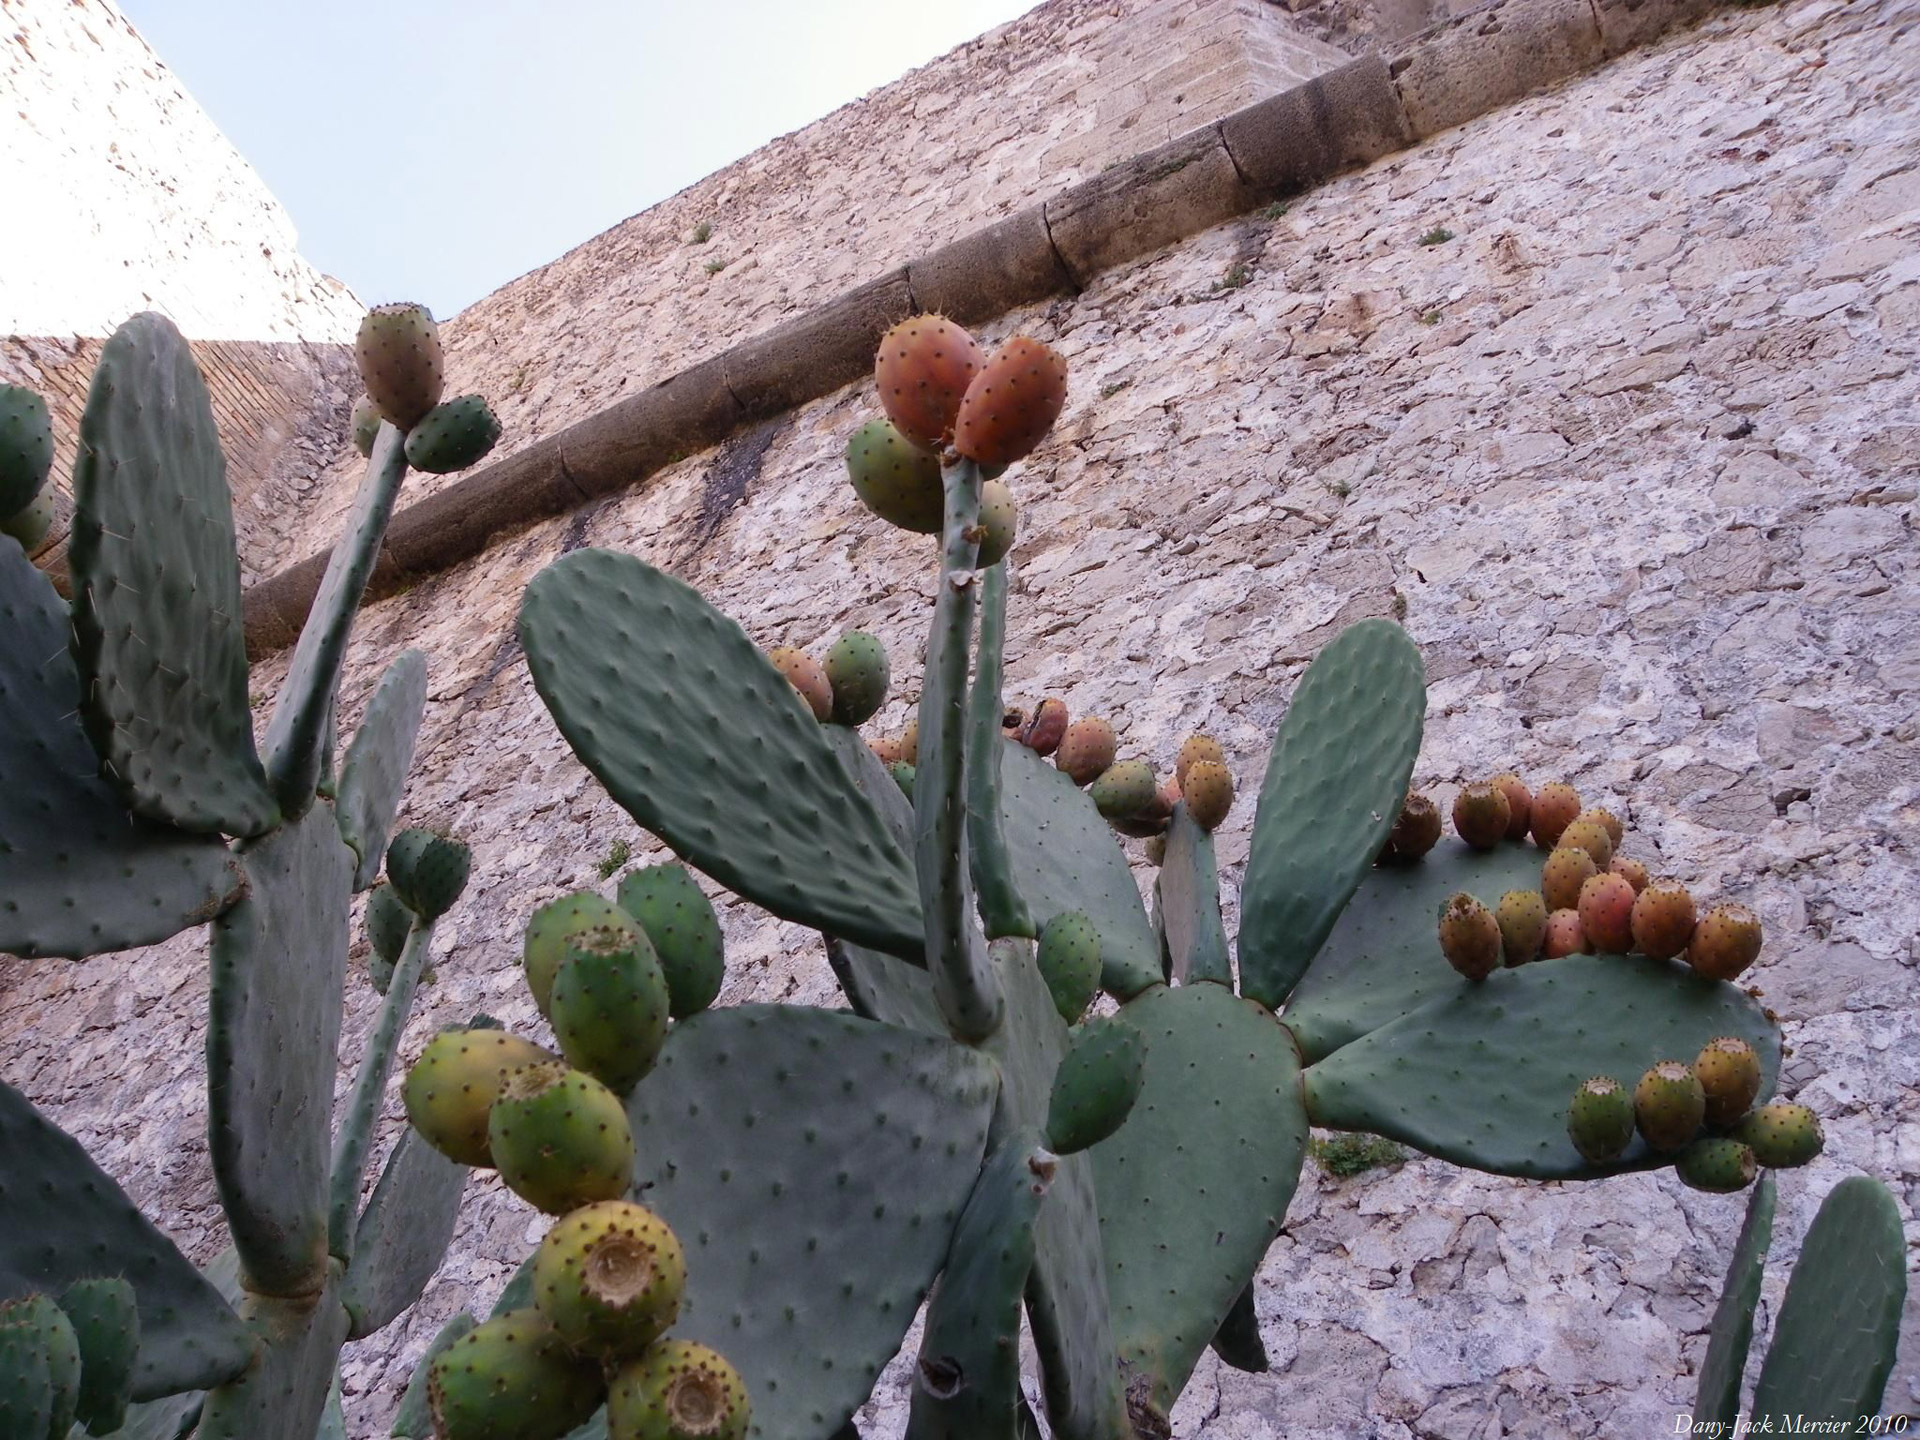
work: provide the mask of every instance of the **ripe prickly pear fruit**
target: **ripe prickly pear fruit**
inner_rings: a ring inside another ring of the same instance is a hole
[[[131,1284],[117,1277],[77,1281],[60,1296],[59,1306],[70,1322],[76,1339],[80,1368],[74,1418],[92,1434],[109,1436],[124,1423],[131,1392],[139,1346],[140,1326],[136,1294]]]
[[[1600,872],[1584,880],[1578,897],[1577,908],[1585,934],[1598,952],[1610,954],[1625,954],[1633,947],[1632,919],[1635,898],[1631,885],[1621,877],[1608,872]]]
[[[736,1370],[718,1352],[695,1342],[666,1337],[611,1376],[607,1402],[608,1440],[743,1440],[749,1428],[750,1412],[747,1390]]]
[[[1572,910],[1577,907],[1581,889],[1586,880],[1598,873],[1598,869],[1588,851],[1572,847],[1553,850],[1543,866],[1541,891],[1550,911]]]
[[[768,652],[768,658],[793,687],[816,720],[825,723],[833,717],[833,691],[825,669],[802,651],[791,647],[778,647]]]
[[[1752,1148],[1759,1164],[1772,1168],[1794,1168],[1807,1164],[1822,1151],[1824,1139],[1818,1118],[1811,1109],[1801,1104],[1776,1101],[1752,1111],[1735,1124],[1730,1137]]]
[[[429,1042],[402,1082],[402,1098],[410,1124],[438,1151],[461,1164],[482,1168],[492,1168],[488,1139],[488,1115],[508,1071],[533,1062],[555,1060],[551,1051],[495,1028],[444,1030]]]
[[[1623,842],[1624,836],[1624,826],[1622,821],[1611,811],[1603,807],[1591,807],[1583,810],[1576,818],[1577,821],[1592,821],[1601,825],[1607,833],[1612,851],[1617,851]]]
[[[1069,713],[1065,702],[1055,697],[1044,698],[1020,728],[1017,738],[1022,744],[1042,756],[1052,755],[1057,749],[1068,727]]]
[[[1530,829],[1535,842],[1541,849],[1552,851],[1559,846],[1561,833],[1579,814],[1582,808],[1577,792],[1570,786],[1557,782],[1551,782],[1534,793],[1531,802]]]
[[[1066,361],[1047,346],[1028,337],[1015,336],[1000,347],[969,383],[954,424],[954,447],[963,455],[983,465],[1008,465],[1026,457],[1048,433],[1064,407],[1067,389]]]
[[[1734,1193],[1751,1185],[1757,1173],[1756,1158],[1750,1147],[1727,1137],[1703,1137],[1692,1142],[1676,1157],[1674,1169],[1681,1181],[1691,1188],[1711,1193]]]
[[[394,968],[402,954],[414,917],[388,883],[380,883],[369,892],[365,915],[365,927],[370,944],[369,973],[376,990],[382,994],[386,993]]]
[[[563,896],[537,909],[530,918],[524,937],[523,961],[528,987],[542,1016],[548,1016],[551,990],[571,938],[594,927],[614,927],[638,936],[639,925],[625,910],[590,890]]]
[[[651,1068],[667,1033],[670,1002],[666,980],[649,938],[626,927],[594,927],[571,936],[549,996],[549,1016],[563,1055],[570,1065],[594,1077],[618,1095],[625,1095]]]
[[[1443,823],[1437,806],[1430,796],[1415,792],[1409,794],[1391,831],[1381,859],[1408,862],[1418,860],[1432,849],[1443,833]]]
[[[899,739],[900,754],[899,760],[909,766],[917,766],[918,720],[916,716],[906,727]]]
[[[884,645],[871,634],[855,631],[841,636],[829,650],[823,667],[830,689],[830,718],[837,723],[856,726],[866,721],[884,705],[890,678],[890,664]]]
[[[1217,740],[1203,734],[1195,734],[1183,742],[1176,755],[1175,779],[1184,794],[1188,771],[1194,763],[1206,762],[1218,765],[1225,765],[1224,750]]]
[[[558,1440],[591,1418],[606,1391],[599,1365],[575,1353],[538,1309],[529,1308],[510,1311],[488,1320],[454,1342],[431,1362],[428,1379],[429,1406],[437,1440]]]
[[[387,875],[395,896],[424,923],[431,923],[443,915],[458,901],[470,874],[471,848],[444,832],[415,827],[400,831],[388,845],[385,861]]]
[[[381,415],[370,399],[363,398],[354,405],[351,417],[351,433],[354,446],[360,455],[370,458],[382,421]]]
[[[1231,774],[1223,764],[1202,760],[1190,765],[1182,793],[1190,815],[1203,830],[1211,832],[1226,819],[1234,798],[1234,787]]]
[[[1697,924],[1690,939],[1686,954],[1689,963],[1695,971],[1711,979],[1732,981],[1758,959],[1762,944],[1762,928],[1758,915],[1745,905],[1731,904],[1714,907]]]
[[[913,803],[916,774],[916,767],[904,761],[899,761],[889,766],[889,772],[897,786],[910,805]]]
[[[56,516],[55,491],[53,487],[43,487],[38,495],[24,508],[8,516],[0,517],[0,532],[15,539],[29,558],[35,558],[46,544],[51,533]]]
[[[867,739],[868,748],[883,765],[889,766],[900,761],[900,749],[897,737],[876,737]]]
[[[848,444],[846,458],[850,482],[863,505],[882,520],[912,533],[937,534],[942,528],[944,516],[944,492],[938,455],[906,438],[889,420],[872,420],[855,431]]]
[[[0,1380],[10,1382],[0,1387],[0,1422],[10,1440],[66,1440],[74,1422],[82,1373],[81,1355],[71,1321],[53,1300],[45,1295],[34,1294],[0,1303]]]
[[[984,532],[978,544],[976,564],[979,568],[989,568],[1004,558],[1015,541],[1018,524],[1018,507],[1010,487],[996,478],[981,482],[978,524]]]
[[[642,927],[652,944],[667,985],[672,1018],[682,1020],[709,1007],[720,992],[725,976],[723,934],[714,908],[686,867],[674,861],[636,869],[621,880],[617,895],[618,905]]]
[[[1079,786],[1088,786],[1113,765],[1118,741],[1110,723],[1098,717],[1085,717],[1067,726],[1054,756],[1057,767],[1064,772]]]
[[[611,1363],[643,1353],[677,1319],[686,1283],[683,1249],[672,1230],[654,1213],[623,1199],[586,1205],[565,1215],[548,1231],[534,1257],[532,1277],[535,1305],[571,1348]]]
[[[1593,954],[1593,948],[1587,940],[1577,911],[1570,908],[1559,908],[1549,914],[1542,945],[1542,958],[1551,959],[1573,954]]]
[[[507,1071],[488,1117],[488,1146],[502,1179],[515,1193],[546,1213],[559,1215],[590,1202],[621,1198],[632,1180],[635,1141],[619,1098],[599,1080],[556,1061],[539,1061]]]
[[[1128,818],[1144,810],[1154,802],[1157,787],[1151,767],[1144,761],[1119,761],[1111,765],[1093,781],[1089,793],[1099,813],[1109,820]]]
[[[1503,956],[1507,966],[1512,967],[1528,963],[1538,958],[1546,936],[1549,916],[1543,897],[1537,891],[1509,891],[1502,895],[1495,912],[1501,935]]]
[[[1071,1047],[1060,1063],[1053,1081],[1046,1130],[1048,1148],[1061,1155],[1078,1153],[1109,1137],[1123,1124],[1138,1097],[1144,1078],[1147,1044],[1144,1034],[1117,1015],[1089,1020],[1078,1026]]]
[[[1128,815],[1109,817],[1109,823],[1116,832],[1127,837],[1145,839],[1161,834],[1166,830],[1175,806],[1179,804],[1181,797],[1172,777],[1168,776],[1155,786],[1146,804],[1141,808]]]
[[[483,397],[474,393],[436,405],[407,432],[405,450],[409,466],[424,473],[447,474],[466,469],[485,457],[499,441],[502,428]]]
[[[1489,782],[1503,791],[1509,801],[1509,819],[1506,838],[1517,841],[1526,840],[1531,822],[1532,794],[1517,773],[1509,771],[1495,776]]]
[[[1631,931],[1634,948],[1652,958],[1664,960],[1677,956],[1686,949],[1695,927],[1696,916],[1693,899],[1685,887],[1673,881],[1659,881],[1639,890],[1631,910]]]
[[[1717,1129],[1732,1126],[1745,1114],[1758,1094],[1762,1079],[1761,1065],[1757,1054],[1748,1042],[1737,1037],[1719,1037],[1707,1042],[1692,1067],[1703,1088],[1706,1099],[1706,1121]]]
[[[1558,848],[1576,848],[1584,850],[1591,856],[1597,869],[1604,870],[1610,864],[1613,847],[1611,839],[1603,824],[1594,820],[1576,819],[1561,832]]]
[[[439,403],[443,384],[443,354],[437,326],[424,305],[399,303],[376,306],[362,320],[356,340],[356,360],[369,398],[383,418],[405,434]]]
[[[1069,1025],[1077,1024],[1098,991],[1102,965],[1100,937],[1091,919],[1084,912],[1072,911],[1056,914],[1042,926],[1037,949],[1037,966],[1060,1015]]]
[[[1439,924],[1439,940],[1442,953],[1455,970],[1471,981],[1484,981],[1501,963],[1502,936],[1499,925],[1493,913],[1472,896],[1462,892],[1451,897],[1442,909]]]
[[[953,432],[965,393],[984,365],[979,344],[964,329],[941,315],[922,315],[900,321],[883,336],[876,353],[875,377],[880,399],[889,420],[906,439],[929,450],[938,451]]]
[[[1475,849],[1489,850],[1505,838],[1511,817],[1511,808],[1505,790],[1489,782],[1476,782],[1465,787],[1456,795],[1452,808],[1453,823],[1457,832],[1465,842]]]
[[[1607,1164],[1619,1158],[1631,1142],[1635,1129],[1635,1113],[1632,1099],[1615,1079],[1609,1076],[1596,1076],[1583,1083],[1575,1093],[1568,1112],[1568,1133],[1577,1151],[1592,1164]]]
[[[55,454],[49,408],[38,393],[20,386],[0,385],[0,517],[11,517],[26,509],[40,493],[50,472]]]
[[[1650,875],[1645,865],[1641,861],[1615,853],[1608,866],[1609,870],[1627,880],[1633,887],[1637,894],[1645,890],[1650,880]]]
[[[1637,1124],[1649,1147],[1660,1152],[1677,1151],[1689,1143],[1699,1131],[1705,1116],[1705,1096],[1700,1081],[1684,1063],[1669,1060],[1657,1063],[1642,1076],[1634,1091],[1634,1105]]]

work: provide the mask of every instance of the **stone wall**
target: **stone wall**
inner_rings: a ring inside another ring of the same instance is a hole
[[[1502,768],[1569,781],[1629,819],[1628,850],[1702,894],[1756,905],[1770,934],[1755,980],[1788,1029],[1784,1089],[1822,1114],[1829,1149],[1813,1167],[1785,1175],[1760,1344],[1813,1208],[1845,1173],[1886,1178],[1910,1218],[1920,1202],[1920,859],[1916,515],[1920,508],[1920,99],[1919,0],[1801,0],[1739,11],[1315,191],[1098,278],[1080,295],[985,326],[989,339],[1024,330],[1059,346],[1073,367],[1073,395],[1056,436],[1011,478],[1024,504],[1008,645],[1010,696],[1054,695],[1118,723],[1124,751],[1164,765],[1192,729],[1220,736],[1244,796],[1256,789],[1271,732],[1308,657],[1352,619],[1400,612],[1428,661],[1431,709],[1417,781],[1439,791]],[[1274,1374],[1251,1377],[1205,1364],[1175,1417],[1178,1434],[1235,1437],[1667,1435],[1688,1403],[1741,1206],[1648,1174],[1589,1185],[1530,1186],[1416,1160],[1340,1183],[1310,1168],[1257,1289]],[[590,884],[618,841],[641,863],[657,852],[571,757],[532,691],[511,622],[526,581],[565,549],[596,544],[633,551],[697,584],[761,641],[814,647],[857,625],[886,639],[900,677],[878,729],[906,722],[932,590],[931,549],[866,517],[844,484],[840,447],[873,406],[859,385],[668,470],[643,490],[529,532],[363,616],[341,722],[348,733],[382,666],[405,645],[426,648],[434,673],[407,814],[455,825],[475,841],[474,885],[447,922],[402,1055],[478,1008],[537,1033],[515,960],[525,915],[561,890]],[[70,966],[1,961],[0,1071],[70,1128],[197,1257],[223,1240],[203,1139],[204,960],[190,935],[149,951]],[[414,1360],[447,1314],[489,1301],[545,1223],[484,1176],[471,1184],[455,1248],[417,1311],[347,1357],[349,1434],[380,1435]],[[817,941],[721,895],[731,967],[724,999],[837,1003]],[[492,366],[573,352],[581,311],[482,308]],[[583,250],[555,266],[616,332],[638,304],[609,278],[619,266]],[[902,1432],[906,1370],[897,1363],[860,1425],[871,1438]],[[1231,926],[1253,807],[1244,801],[1219,836]],[[539,403],[544,426],[580,419],[607,397],[554,384]],[[376,999],[357,964],[348,995],[349,1060],[373,1018]],[[1888,1404],[1914,1408],[1920,1322],[1912,1320]],[[255,672],[270,697],[285,657]]]

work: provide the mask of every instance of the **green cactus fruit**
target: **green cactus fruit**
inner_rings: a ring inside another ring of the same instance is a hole
[[[389,883],[382,882],[369,890],[364,919],[365,929],[371,948],[369,971],[378,992],[385,994],[391,977],[403,951],[415,917]]]
[[[1433,849],[1443,833],[1443,824],[1437,805],[1429,796],[1415,792],[1409,794],[1391,831],[1380,859],[1404,862],[1416,861]]]
[[[459,1163],[484,1169],[492,1166],[488,1137],[488,1116],[508,1071],[530,1063],[555,1059],[551,1051],[495,1028],[445,1030],[430,1040],[402,1083],[402,1098],[409,1121],[436,1150]]]
[[[914,765],[905,761],[896,761],[887,767],[891,776],[910,805],[914,800],[914,787],[917,771]]]
[[[1677,1061],[1661,1061],[1644,1073],[1634,1090],[1634,1106],[1637,1124],[1649,1147],[1658,1152],[1678,1151],[1694,1139],[1704,1121],[1705,1097],[1701,1082],[1685,1064]]]
[[[1554,910],[1549,914],[1542,945],[1542,958],[1551,959],[1573,954],[1592,954],[1594,949],[1587,940],[1577,910],[1563,908]]]
[[[81,1361],[75,1416],[90,1434],[104,1436],[117,1431],[125,1420],[133,1382],[141,1328],[133,1285],[118,1277],[77,1281],[61,1297],[60,1306],[72,1325]]]
[[[12,516],[29,506],[40,492],[50,472],[54,457],[54,445],[49,409],[42,396],[24,387],[0,384],[0,516]]]
[[[1026,747],[1043,756],[1053,755],[1061,742],[1069,723],[1069,712],[1065,702],[1055,697],[1047,697],[1041,701],[1021,728],[1016,738]]]
[[[592,1417],[606,1391],[599,1365],[571,1350],[547,1319],[535,1309],[526,1307],[493,1317],[457,1340],[430,1363],[427,1395],[437,1440],[560,1440]]]
[[[684,1254],[675,1233],[654,1213],[623,1199],[582,1206],[559,1219],[545,1236],[533,1259],[532,1284],[536,1305],[571,1348],[612,1363],[641,1354],[677,1319],[686,1281]]]
[[[1558,848],[1576,848],[1587,851],[1597,870],[1605,870],[1612,858],[1613,846],[1611,838],[1604,825],[1593,819],[1576,818],[1561,832]]]
[[[1688,962],[1696,972],[1710,979],[1732,981],[1756,961],[1762,947],[1762,927],[1758,916],[1748,906],[1732,904],[1715,907],[1699,920],[1690,938],[1686,954]]]
[[[1732,1193],[1744,1189],[1753,1182],[1757,1173],[1755,1153],[1746,1145],[1727,1137],[1707,1137],[1693,1141],[1676,1157],[1674,1169],[1682,1182],[1693,1189],[1714,1193]]]
[[[1612,812],[1602,807],[1591,807],[1581,811],[1576,817],[1576,821],[1590,821],[1600,824],[1607,833],[1612,851],[1617,852],[1624,840],[1624,826],[1622,821]]]
[[[1625,954],[1633,947],[1632,920],[1636,899],[1632,886],[1624,878],[1604,870],[1589,877],[1582,883],[1576,907],[1587,937],[1599,953]]]
[[[749,1429],[750,1411],[746,1387],[734,1367],[717,1352],[697,1342],[669,1338],[660,1340],[638,1359],[630,1362],[612,1374],[607,1401],[608,1440],[743,1440]]]
[[[1822,1151],[1824,1139],[1819,1119],[1810,1108],[1801,1104],[1777,1101],[1761,1107],[1744,1116],[1733,1128],[1730,1137],[1752,1148],[1758,1163],[1769,1168],[1795,1168],[1807,1164]]]
[[[1645,865],[1636,859],[1616,853],[1609,864],[1609,870],[1627,880],[1633,887],[1637,895],[1645,890],[1650,880],[1650,875]]]
[[[778,647],[768,652],[768,659],[789,682],[814,718],[823,724],[832,718],[833,692],[825,668],[801,650],[791,647]]]
[[[1024,458],[1044,439],[1063,409],[1067,392],[1067,367],[1064,359],[1043,343],[1017,335],[1000,346],[969,382],[953,425],[953,445],[959,453],[984,465],[1008,465]]]
[[[983,358],[977,342],[961,327],[941,315],[918,315],[901,321],[884,334],[875,353],[875,379],[883,409],[900,434],[917,445],[938,451],[952,433],[966,390],[982,368]]]
[[[651,1068],[666,1037],[670,1010],[669,988],[649,938],[626,927],[593,927],[572,936],[550,992],[549,1017],[566,1062],[599,1080],[617,1095],[626,1095]]]
[[[440,831],[411,827],[396,834],[388,847],[385,862],[387,875],[396,897],[424,923],[431,923],[446,913],[458,900],[465,887],[471,867],[471,850],[467,845]]]
[[[408,464],[417,471],[436,474],[454,473],[474,465],[494,448],[502,433],[500,424],[481,395],[464,395],[435,406],[406,433],[405,448]]]
[[[1575,1092],[1568,1113],[1568,1132],[1575,1149],[1592,1164],[1608,1164],[1619,1158],[1631,1143],[1635,1129],[1634,1103],[1619,1082],[1610,1076],[1596,1076],[1583,1083]]]
[[[1694,902],[1686,888],[1676,882],[1662,881],[1634,888],[1631,877],[1616,871],[1619,879],[1638,892],[1632,903],[1629,926],[1634,949],[1652,958],[1664,960],[1678,956],[1687,948],[1695,927],[1696,919]]]
[[[884,705],[890,678],[890,665],[884,645],[871,634],[855,631],[841,636],[828,651],[824,666],[831,693],[830,718],[836,723],[856,726],[866,721]]]
[[[1036,963],[1060,1016],[1070,1025],[1077,1023],[1098,992],[1102,963],[1100,936],[1090,917],[1081,911],[1065,911],[1050,918],[1041,929],[1036,955]]]
[[[549,1005],[554,980],[564,958],[571,937],[597,927],[621,928],[636,936],[642,933],[639,923],[620,906],[589,890],[563,896],[537,909],[528,921],[523,944],[523,963],[528,987],[541,1014],[550,1018]]]
[[[354,405],[351,418],[351,431],[353,444],[360,455],[370,458],[380,427],[383,422],[379,410],[370,399],[363,398]]]
[[[0,534],[10,535],[30,558],[36,556],[45,545],[51,533],[56,515],[56,501],[54,487],[44,487],[27,506],[0,520]]]
[[[1542,896],[1538,891],[1515,891],[1504,892],[1497,905],[1495,915],[1501,933],[1503,958],[1508,967],[1523,965],[1539,958],[1546,936],[1549,914]]]
[[[1541,891],[1550,911],[1576,910],[1581,889],[1587,879],[1598,873],[1598,868],[1589,852],[1577,847],[1561,847],[1553,850],[1543,865]]]
[[[1471,981],[1484,981],[1501,963],[1502,935],[1496,916],[1474,897],[1461,891],[1450,897],[1441,910],[1439,921],[1439,943],[1443,955],[1457,972]]]
[[[1757,1096],[1762,1080],[1762,1071],[1758,1055],[1746,1040],[1727,1036],[1713,1039],[1704,1046],[1692,1067],[1703,1088],[1706,1100],[1706,1120],[1709,1125],[1722,1129],[1732,1126],[1745,1114]]]
[[[990,567],[1004,558],[1015,541],[1018,527],[1018,507],[1010,487],[999,479],[988,479],[981,483],[978,522],[984,532],[978,546],[976,563],[981,568]]]
[[[1099,813],[1108,820],[1125,819],[1141,812],[1154,802],[1157,785],[1151,768],[1145,761],[1119,761],[1111,765],[1094,780],[1089,792]]]
[[[503,1181],[519,1196],[546,1213],[558,1215],[596,1201],[621,1198],[632,1181],[634,1142],[627,1116],[618,1097],[598,1079],[558,1062],[539,1061],[507,1071],[488,1117],[488,1147]]]
[[[437,326],[425,306],[399,302],[375,307],[363,318],[356,339],[356,360],[368,398],[383,418],[405,434],[440,401],[443,382],[443,354]]]
[[[1182,792],[1189,814],[1201,829],[1210,833],[1223,823],[1229,812],[1234,798],[1234,787],[1231,774],[1224,765],[1209,761],[1199,761],[1190,765]]]
[[[1205,762],[1223,766],[1226,762],[1224,750],[1218,741],[1204,734],[1195,734],[1184,741],[1176,753],[1175,770],[1175,781],[1184,794],[1188,773],[1194,763]]]
[[[1509,802],[1509,820],[1506,836],[1509,840],[1524,841],[1529,833],[1532,811],[1532,794],[1517,772],[1508,771],[1494,776],[1490,783],[1502,790]]]
[[[82,1359],[72,1322],[53,1300],[43,1295],[32,1295],[0,1303],[0,1379],[13,1380],[22,1370],[44,1372],[47,1387],[45,1409],[27,1403],[24,1392],[0,1399],[0,1421],[15,1416],[17,1424],[0,1432],[13,1440],[66,1440],[74,1421],[82,1376]],[[38,1382],[28,1379],[26,1389],[38,1391]],[[36,1420],[43,1428],[35,1433]],[[37,1358],[37,1367],[27,1357]]]
[[[1452,818],[1456,831],[1467,844],[1476,849],[1488,851],[1506,837],[1511,817],[1511,806],[1505,790],[1489,782],[1477,782],[1460,789],[1452,804]]]
[[[861,426],[849,440],[846,455],[849,478],[858,497],[868,510],[890,524],[913,533],[938,534],[944,523],[944,491],[938,455],[907,440],[890,421],[880,419]]]
[[[1531,799],[1530,832],[1537,846],[1547,852],[1558,848],[1563,832],[1580,814],[1582,807],[1578,793],[1571,786],[1558,782],[1550,782],[1534,792]]]
[[[723,933],[714,908],[685,866],[673,861],[636,869],[621,880],[617,895],[618,907],[638,923],[650,939],[668,987],[671,1016],[678,1021],[708,1008],[719,995],[725,976]]]
[[[1088,1020],[1075,1028],[1071,1046],[1055,1073],[1049,1104],[1046,1133],[1048,1147],[1059,1155],[1072,1154],[1096,1145],[1120,1129],[1138,1097],[1144,1080],[1147,1045],[1144,1034],[1117,1015]]]

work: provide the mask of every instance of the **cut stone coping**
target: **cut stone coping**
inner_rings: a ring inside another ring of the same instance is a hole
[[[1098,274],[1280,198],[1293,195],[1591,68],[1720,8],[1727,0],[1496,0],[1420,33],[1390,58],[1369,55],[1232,113],[871,280],[596,413],[399,511],[388,528],[366,598],[382,599],[486,551],[495,539],[635,485],[668,465],[868,375],[881,334],[908,314],[938,312],[970,325],[1084,286]],[[244,599],[247,652],[254,661],[293,644],[318,591],[330,553],[322,551],[247,589]]]

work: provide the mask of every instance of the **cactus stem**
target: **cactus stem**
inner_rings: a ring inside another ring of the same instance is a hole
[[[1016,882],[1002,827],[1000,796],[1000,771],[1004,744],[1000,729],[1005,712],[1002,695],[1007,580],[1003,563],[985,570],[973,686],[968,698],[966,752],[967,831],[973,880],[978,891],[979,910],[988,941],[1014,936],[1034,938],[1038,931]]]

